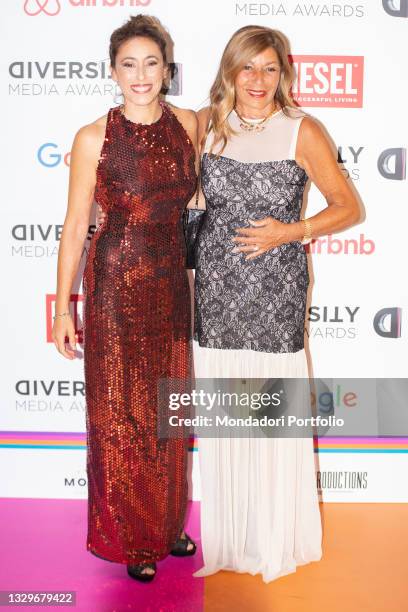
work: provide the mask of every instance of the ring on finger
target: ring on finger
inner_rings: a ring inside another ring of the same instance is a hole
[[[255,245],[253,247],[253,251],[258,251],[259,250],[259,246]]]

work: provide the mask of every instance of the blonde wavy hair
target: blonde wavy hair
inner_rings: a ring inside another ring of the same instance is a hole
[[[214,134],[213,142],[210,149],[210,154],[216,145],[221,142],[223,146],[217,155],[221,154],[225,147],[228,139],[234,132],[227,121],[227,117],[234,108],[236,103],[235,80],[238,73],[248,61],[268,48],[274,49],[278,57],[281,73],[281,77],[275,96],[275,101],[282,109],[284,113],[288,114],[286,107],[296,108],[290,93],[295,76],[294,67],[289,63],[288,56],[290,48],[287,38],[279,31],[266,27],[251,25],[241,28],[233,34],[224,50],[215,80],[210,90],[210,104],[209,123],[201,144],[203,145],[208,134],[212,130]]]

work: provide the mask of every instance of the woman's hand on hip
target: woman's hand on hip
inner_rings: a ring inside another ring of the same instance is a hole
[[[251,227],[236,228],[235,232],[239,235],[231,239],[237,245],[232,252],[237,252],[248,253],[246,260],[252,259],[261,255],[271,249],[286,243],[301,239],[303,234],[301,224],[295,223],[283,223],[271,217],[266,217],[259,220],[248,219]]]

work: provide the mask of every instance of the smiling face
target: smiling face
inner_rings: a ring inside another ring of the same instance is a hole
[[[118,51],[116,58],[115,65],[112,69],[112,77],[119,85],[123,94],[125,101],[137,105],[145,106],[151,104],[159,95],[168,70],[159,47],[152,39],[145,37],[135,37],[128,40],[121,45]]]
[[[245,116],[251,117],[264,116],[274,108],[274,97],[279,84],[281,69],[277,53],[273,48],[268,47],[245,64],[239,71],[235,79],[236,106],[239,113]]]

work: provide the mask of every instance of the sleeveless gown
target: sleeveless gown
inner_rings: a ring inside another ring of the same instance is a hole
[[[207,215],[199,237],[195,283],[195,320],[194,365],[196,378],[308,378],[308,371],[304,343],[306,298],[309,281],[305,249],[299,241],[282,245],[252,260],[245,261],[245,253],[232,253],[234,228],[248,226],[248,218],[260,219],[269,215],[283,222],[299,221],[304,189],[309,177],[294,159],[298,132],[303,115],[299,110],[288,111],[289,117],[281,110],[272,117],[261,132],[244,132],[234,110],[227,119],[237,135],[232,135],[220,157],[209,153],[213,133],[207,138],[201,165],[202,187],[206,199]],[[200,438],[198,442],[201,480],[201,530],[204,565],[194,576],[206,576],[221,570],[261,574],[265,583],[295,571],[296,566],[321,559],[321,524],[315,474],[313,443],[311,438],[229,438]]]
[[[84,273],[84,357],[86,392],[88,519],[87,549],[95,555],[114,562],[134,564],[162,559],[166,556],[183,529],[187,499],[187,439],[157,439],[157,381],[165,377],[186,378],[191,373],[191,337],[190,292],[185,266],[185,246],[181,222],[182,212],[195,190],[196,181],[194,148],[186,132],[169,107],[162,102],[162,115],[155,123],[148,125],[134,123],[126,118],[118,107],[109,110],[105,138],[97,171],[95,199],[107,216],[93,236]]]

